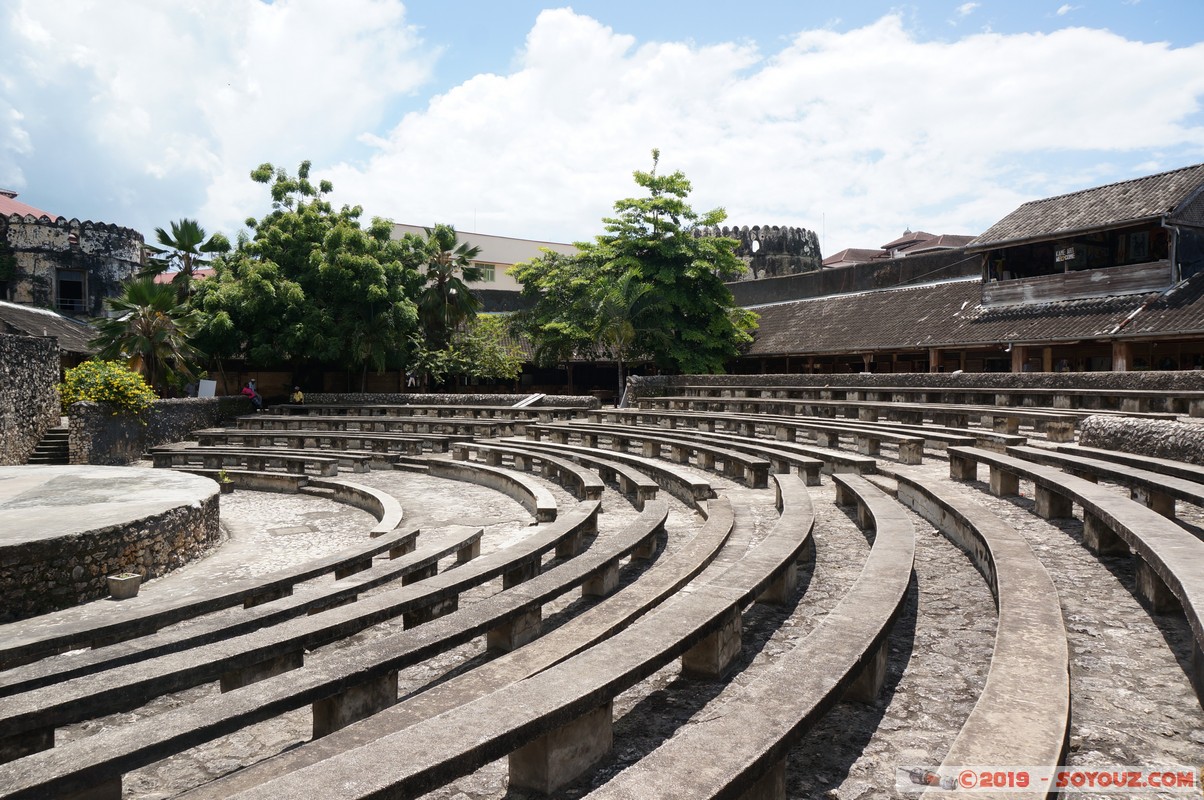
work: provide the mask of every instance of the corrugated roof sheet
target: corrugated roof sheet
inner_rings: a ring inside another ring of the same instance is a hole
[[[61,351],[77,354],[92,355],[97,351],[87,343],[99,334],[96,329],[84,322],[67,317],[50,310],[0,301],[0,330],[9,333],[32,336],[54,336],[58,341],[58,346]]]
[[[970,249],[980,249],[1005,243],[1055,238],[1059,235],[1126,224],[1167,214],[1193,195],[1204,183],[1204,163],[1172,171],[1026,203],[993,225],[970,244]]]

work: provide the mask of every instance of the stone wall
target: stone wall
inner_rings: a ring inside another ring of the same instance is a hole
[[[183,440],[194,430],[230,424],[235,417],[253,412],[250,400],[241,396],[228,396],[213,398],[189,398],[157,400],[144,420],[114,413],[110,407],[86,401],[74,404],[69,409],[70,430],[70,464],[123,465],[137,461],[149,448]]]
[[[7,549],[0,567],[0,623],[73,606],[108,595],[107,576],[127,572],[139,573],[145,580],[165,574],[199,557],[219,542],[219,491],[214,483],[213,493],[195,505],[186,505],[124,525],[112,526],[74,536],[32,541]]]
[[[1079,444],[1090,447],[1127,452],[1147,456],[1170,459],[1204,466],[1204,425],[1171,421],[1098,415],[1083,420],[1079,425]]]
[[[0,465],[24,464],[45,432],[60,422],[60,403],[57,388],[59,377],[59,352],[54,339],[0,334]]]
[[[890,373],[886,374],[860,373],[833,375],[798,375],[794,374],[744,375],[633,376],[628,378],[628,398],[678,393],[676,387],[687,385],[731,386],[740,385],[781,386],[850,386],[871,388],[893,386],[906,387],[993,388],[1080,388],[1101,389],[1204,390],[1204,371],[1160,371],[1154,372],[1027,373]]]
[[[317,404],[404,404],[427,405],[470,405],[511,406],[528,398],[530,394],[474,394],[462,393],[446,394],[424,393],[330,393],[314,392],[305,394],[306,402]],[[547,395],[534,405],[547,406],[594,409],[599,407],[599,399],[589,396]]]
[[[741,281],[727,284],[737,305],[744,307],[762,304],[867,291],[982,275],[979,256],[967,256],[964,250],[948,250],[842,267],[752,281]]]

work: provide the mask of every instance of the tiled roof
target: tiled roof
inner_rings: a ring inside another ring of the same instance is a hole
[[[1076,232],[1093,230],[1160,217],[1170,213],[1204,186],[1204,163],[1176,170],[1050,198],[1025,203],[991,227],[971,243],[971,249],[983,249],[1005,243],[1047,239]]]
[[[38,218],[45,216],[52,220],[60,219],[60,215],[52,214],[36,208],[15,199],[18,193],[8,190],[0,189],[0,217],[7,217],[16,214],[22,217],[31,216]]]
[[[154,283],[161,284],[172,283],[178,274],[178,271],[167,272],[159,273],[154,276]],[[193,280],[201,280],[211,277],[215,274],[215,269],[211,268],[199,268],[193,270]]]
[[[977,237],[970,235],[964,235],[942,234],[902,249],[903,254],[910,255],[940,249],[957,249],[965,247]]]
[[[840,263],[864,263],[873,259],[885,255],[885,251],[878,249],[869,249],[847,248],[827,258],[823,259],[822,264],[826,265]]]
[[[1003,344],[1009,342],[1073,341],[1078,339],[1123,338],[1190,333],[1204,336],[1204,275],[1198,275],[1161,298],[1158,293],[988,308],[980,304],[981,281],[967,280],[917,287],[804,300],[752,308],[761,316],[760,327],[748,355],[824,354]]]
[[[98,335],[98,331],[86,323],[64,316],[50,310],[0,301],[0,331],[15,334],[33,336],[52,336],[57,338],[59,350],[71,353],[89,355],[97,351],[87,343]]]
[[[922,231],[913,232],[908,230],[901,236],[881,246],[882,250],[889,250],[897,248],[902,248],[903,245],[924,241],[936,238],[934,234],[929,233]]]

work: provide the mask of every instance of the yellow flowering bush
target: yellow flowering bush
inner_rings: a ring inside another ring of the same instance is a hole
[[[137,416],[146,411],[157,398],[140,373],[130,370],[120,362],[93,360],[66,371],[64,381],[58,385],[64,414],[74,402],[87,401],[107,404],[116,409],[115,414],[122,413]]]

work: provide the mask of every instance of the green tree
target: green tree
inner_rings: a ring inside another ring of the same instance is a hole
[[[206,232],[196,220],[185,218],[170,224],[171,233],[161,228],[155,228],[156,238],[161,247],[147,246],[148,251],[156,254],[139,275],[143,277],[151,277],[174,270],[172,283],[176,288],[178,298],[182,302],[191,295],[193,282],[197,273],[208,261],[205,255],[230,251],[230,242],[220,232],[206,239]]]
[[[215,354],[242,354],[254,365],[300,364],[311,362],[340,366],[361,374],[361,387],[367,370],[405,366],[410,357],[418,319],[414,298],[422,282],[418,268],[424,258],[416,237],[393,240],[391,223],[375,218],[366,229],[359,224],[362,208],[345,206],[336,211],[325,197],[333,189],[329,181],[311,182],[309,162],[302,162],[295,177],[267,163],[250,173],[253,180],[270,186],[273,210],[260,219],[246,220],[252,235],[241,237],[234,250],[214,261],[215,277],[200,283],[193,303],[204,312],[202,345]]]
[[[653,150],[653,170],[633,173],[636,183],[647,191],[647,196],[616,201],[615,216],[603,220],[605,232],[590,242],[577,243],[579,252],[571,257],[548,253],[513,270],[532,306],[518,317],[518,325],[534,340],[540,361],[608,355],[620,363],[647,357],[664,371],[688,373],[719,373],[751,338],[757,316],[736,306],[724,282],[738,277],[746,268],[734,253],[738,243],[733,239],[695,235],[696,228],[716,226],[727,217],[721,208],[698,215],[685,201],[692,187],[680,170],[664,177],[657,174],[659,151]]]
[[[483,271],[472,263],[481,249],[459,241],[453,225],[436,224],[434,228],[425,229],[426,239],[423,245],[425,258],[425,285],[418,299],[418,309],[430,349],[445,349],[450,343],[453,334],[459,324],[476,316],[481,303],[466,284],[483,280]]]
[[[166,284],[156,284],[151,277],[126,282],[121,296],[107,299],[106,304],[116,315],[94,322],[100,334],[90,343],[99,348],[98,356],[103,359],[125,359],[130,370],[141,373],[152,387],[162,395],[168,385],[195,378],[193,366],[201,354],[191,343],[198,322],[189,306],[178,302],[175,288]]]

